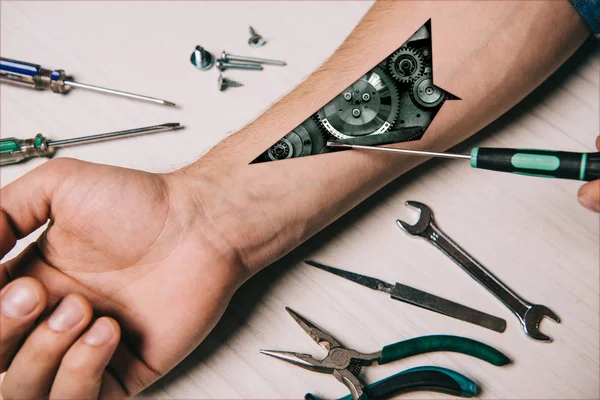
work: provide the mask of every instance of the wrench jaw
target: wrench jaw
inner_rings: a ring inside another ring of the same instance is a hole
[[[417,222],[413,226],[401,220],[397,220],[397,223],[400,228],[409,234],[415,236],[423,236],[431,224],[433,220],[433,213],[431,209],[426,205],[422,203],[415,201],[407,201],[404,203],[408,206],[414,207],[420,211],[419,218]]]
[[[535,340],[547,342],[551,342],[552,338],[540,332],[539,327],[540,323],[545,316],[553,320],[557,323],[560,323],[560,318],[555,313],[545,306],[534,304],[527,311],[524,316],[523,321],[524,321],[523,326],[526,333],[529,337]]]

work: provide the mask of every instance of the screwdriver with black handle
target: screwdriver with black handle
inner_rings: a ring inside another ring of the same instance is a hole
[[[479,147],[473,148],[470,154],[444,153],[384,147],[365,146],[331,142],[327,142],[327,146],[333,148],[345,148],[378,151],[392,152],[423,156],[470,160],[470,165],[474,168],[491,170],[538,177],[546,177],[585,181],[600,179],[600,153],[583,153],[547,150],[529,149],[490,148]]]
[[[83,143],[94,142],[128,136],[160,132],[182,128],[179,123],[166,123],[164,124],[132,129],[73,138],[50,141],[39,132],[34,138],[28,139],[6,138],[0,140],[0,166],[16,164],[29,159],[37,157],[53,157],[55,148]]]

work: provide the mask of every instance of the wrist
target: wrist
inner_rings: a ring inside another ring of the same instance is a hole
[[[230,204],[222,200],[225,193],[224,189],[228,183],[222,176],[216,177],[206,167],[203,162],[194,163],[192,168],[186,168],[162,175],[168,194],[171,218],[178,224],[182,240],[191,235],[196,236],[195,245],[202,250],[203,260],[193,260],[196,265],[209,265],[213,267],[214,274],[213,278],[234,290],[247,280],[251,275],[235,241],[233,227],[230,216],[236,215]]]

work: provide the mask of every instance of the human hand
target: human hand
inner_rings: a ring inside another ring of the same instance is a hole
[[[55,390],[67,380],[85,373],[101,376],[101,397],[127,397],[139,392],[174,366],[193,350],[215,325],[233,293],[248,275],[231,249],[213,233],[214,224],[209,223],[197,190],[192,191],[184,178],[177,174],[156,174],[65,159],[50,161],[3,188],[0,215],[0,255],[5,255],[16,243],[50,219],[51,223],[39,240],[14,259],[3,264],[0,276],[2,289],[1,371],[8,369],[1,390],[3,398],[81,397],[73,393]],[[58,333],[52,330],[52,316],[45,318],[45,312],[62,300],[62,304],[77,305],[82,316],[71,329]],[[26,317],[18,318],[3,304],[18,284],[33,290],[31,296],[21,297],[21,303],[38,298]],[[87,333],[80,336],[88,326],[105,325],[113,330],[110,340],[99,349],[85,344]],[[80,355],[90,353],[87,368],[71,364],[74,360],[85,361]],[[106,317],[91,321],[99,316],[111,316],[121,325],[122,334],[119,342],[119,327],[115,321]]]
[[[600,212],[600,180],[594,180],[596,181],[589,182],[583,185],[580,189],[578,193],[578,200],[581,205],[591,210],[596,212]],[[600,151],[600,135],[596,141],[596,148]]]
[[[42,317],[47,305],[47,291],[38,281],[29,277],[16,279],[1,290],[1,325],[0,332],[2,343],[0,364],[2,372],[8,370],[2,382],[3,399],[26,398],[44,398],[79,399],[94,399],[99,397],[101,392],[114,395],[122,393],[115,379],[105,369],[119,342],[119,326],[113,319],[105,317],[100,318],[91,324],[93,311],[88,301],[80,295],[71,294],[64,298],[48,318]],[[3,278],[2,286],[7,282]]]

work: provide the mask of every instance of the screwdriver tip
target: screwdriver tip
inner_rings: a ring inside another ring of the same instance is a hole
[[[181,123],[166,123],[162,126],[169,128],[184,128],[179,124]]]
[[[164,100],[163,99],[163,104],[167,106],[176,107],[178,106],[175,103]]]

